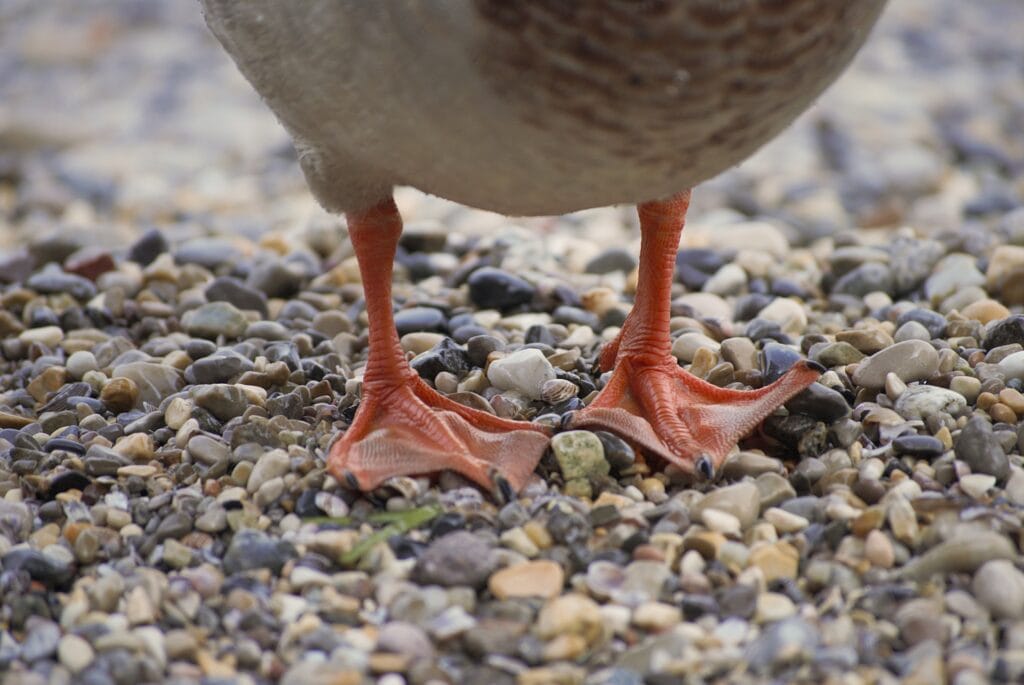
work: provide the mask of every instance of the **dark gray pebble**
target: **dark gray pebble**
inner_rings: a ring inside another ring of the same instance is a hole
[[[469,295],[472,302],[480,308],[505,310],[530,302],[533,298],[535,290],[530,283],[515,275],[493,267],[483,267],[473,272],[468,279]]]

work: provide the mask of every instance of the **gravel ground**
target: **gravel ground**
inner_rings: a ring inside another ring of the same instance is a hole
[[[206,32],[192,2],[5,0],[0,6],[0,662],[4,684],[271,683],[667,684],[680,682],[975,683],[1024,681],[1024,457],[1024,5],[1014,0],[895,0],[855,66],[795,126],[745,164],[698,189],[678,261],[673,352],[691,371],[721,385],[761,386],[803,356],[822,362],[829,372],[741,446],[716,484],[693,488],[676,473],[652,468],[615,436],[578,431],[558,434],[533,483],[509,503],[448,473],[435,480],[401,478],[364,497],[344,490],[323,469],[324,448],[355,414],[366,340],[358,273],[340,221],[319,210],[305,189],[286,137]],[[587,402],[603,382],[591,369],[600,345],[614,336],[630,305],[639,238],[632,208],[600,209],[554,219],[507,219],[400,189],[397,201],[408,222],[394,285],[402,340],[422,376],[460,401],[509,417],[550,422]]]

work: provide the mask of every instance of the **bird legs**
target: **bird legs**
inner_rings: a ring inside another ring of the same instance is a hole
[[[393,201],[389,199],[366,211],[349,215],[348,228],[362,278],[369,324],[369,351],[362,384],[362,400],[352,424],[330,450],[327,467],[336,478],[362,490],[371,489],[390,477],[434,472],[446,469],[457,471],[486,488],[499,484],[502,477],[516,492],[524,486],[549,443],[545,430],[536,425],[507,420],[466,407],[446,398],[423,382],[407,362],[395,329],[391,299],[392,266],[403,222]]]
[[[761,389],[746,391],[722,388],[703,381],[681,368],[670,353],[671,341],[669,336],[670,294],[678,245],[691,193],[686,191],[666,200],[645,203],[638,206],[642,237],[638,285],[634,306],[617,338],[602,351],[600,362],[602,370],[615,369],[608,383],[595,400],[571,419],[570,428],[606,429],[686,471],[710,479],[717,471],[732,447],[770,413],[819,378],[821,368],[812,362],[800,362],[774,383]]]

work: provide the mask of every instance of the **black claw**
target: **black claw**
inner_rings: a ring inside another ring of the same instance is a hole
[[[711,459],[706,456],[701,456],[696,462],[695,466],[697,473],[701,475],[705,480],[710,481],[714,478],[714,468]]]
[[[491,480],[495,487],[495,496],[502,504],[515,501],[516,497],[515,492],[510,483],[502,474],[495,472],[491,474]]]
[[[361,490],[360,484],[354,473],[347,469],[343,470],[343,477],[348,487],[353,490]]]
[[[817,371],[819,374],[823,374],[827,370],[825,366],[818,362],[813,360],[806,360],[806,365],[813,370]]]

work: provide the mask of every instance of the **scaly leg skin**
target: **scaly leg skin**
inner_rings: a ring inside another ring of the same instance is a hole
[[[701,380],[680,367],[672,356],[669,329],[671,287],[677,249],[691,193],[686,191],[664,201],[649,202],[638,206],[642,236],[638,286],[635,304],[618,337],[603,350],[600,359],[602,371],[614,367],[612,377],[596,399],[569,421],[570,428],[603,429],[616,433],[646,451],[704,479],[712,479],[733,446],[778,407],[815,381],[824,369],[813,361],[800,362],[774,383],[761,389],[746,391],[722,388]]]
[[[330,449],[327,468],[341,482],[366,491],[393,476],[433,473],[447,468],[458,472],[486,488],[508,485],[516,492],[526,484],[550,440],[544,428],[532,424],[507,420],[468,408],[444,397],[424,383],[408,364],[395,329],[391,299],[392,266],[403,222],[391,198],[369,210],[349,216],[349,232],[362,277],[369,323],[369,352],[362,385],[362,400],[352,425]]]

